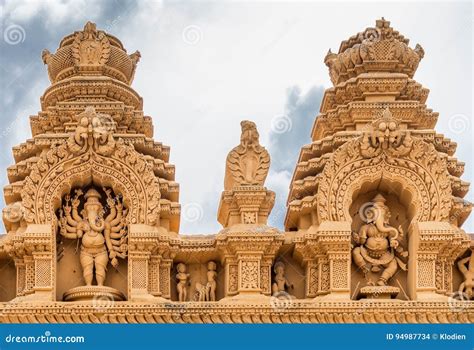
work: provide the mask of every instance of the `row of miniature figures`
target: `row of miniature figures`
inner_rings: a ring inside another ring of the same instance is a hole
[[[213,261],[209,261],[207,264],[207,282],[203,284],[197,281],[195,285],[196,295],[196,301],[216,301],[217,280],[217,264]],[[290,288],[294,288],[292,284],[290,284],[285,274],[285,266],[283,262],[279,261],[274,264],[274,271],[275,275],[272,284],[272,295],[276,297],[285,296],[286,298],[289,294],[287,292]],[[188,301],[188,288],[190,285],[189,279],[190,275],[187,271],[187,266],[183,263],[179,263],[176,268],[176,276],[178,299],[179,302]]]

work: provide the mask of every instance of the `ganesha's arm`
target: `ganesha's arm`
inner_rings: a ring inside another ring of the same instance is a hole
[[[111,204],[113,205],[109,205],[110,209],[110,213],[109,214],[105,219],[106,222],[112,222],[112,221],[115,217],[116,219],[117,213],[115,206],[115,205]]]
[[[110,229],[107,228],[106,230],[105,228],[104,235],[106,243],[109,252],[109,256],[114,250],[113,245],[110,236]]]
[[[70,213],[66,213],[65,218],[66,216],[67,223],[72,226],[75,227],[79,224],[77,223],[81,220],[75,220],[71,217]],[[73,210],[73,216],[74,214],[74,208]]]
[[[77,231],[75,227],[72,227],[66,223],[62,223],[60,227],[60,234],[66,238],[71,239],[76,239],[77,237]]]
[[[464,265],[469,261],[470,257],[466,257],[466,258],[459,260],[457,264],[458,266],[458,268],[463,275],[465,275],[468,271],[467,267]]]
[[[459,287],[459,294],[463,295],[462,294],[464,290],[465,283],[463,282],[462,282]]]
[[[78,212],[77,207],[73,207],[72,210],[72,219],[76,221],[77,222],[83,221],[81,220],[83,219],[79,216]]]
[[[114,227],[118,225],[121,222],[122,218],[122,210],[114,210],[116,211],[116,215],[114,219],[111,221],[110,222],[111,226]]]

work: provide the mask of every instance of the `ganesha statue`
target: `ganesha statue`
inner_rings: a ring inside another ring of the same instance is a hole
[[[365,222],[359,230],[353,233],[353,239],[355,246],[352,251],[353,262],[362,270],[368,286],[386,287],[399,268],[406,270],[406,265],[403,260],[409,254],[400,246],[403,236],[403,232],[401,227],[395,228],[389,225],[390,213],[389,209],[385,203],[385,198],[378,193],[373,199],[369,206],[363,206],[361,216]],[[371,273],[379,274],[378,280],[375,283],[371,278]]]
[[[127,212],[119,196],[114,198],[110,189],[102,188],[107,198],[105,209],[100,200],[102,196],[96,189],[91,188],[84,194],[81,189],[76,189],[73,199],[69,194],[64,197],[65,203],[60,211],[59,228],[60,234],[66,238],[77,239],[78,249],[80,243],[80,262],[86,287],[92,287],[94,276],[98,286],[103,288],[109,261],[113,267],[118,268],[118,258],[125,259],[127,255]],[[71,301],[71,293],[67,293]]]

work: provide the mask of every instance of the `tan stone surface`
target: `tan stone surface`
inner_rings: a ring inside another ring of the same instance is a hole
[[[153,140],[152,118],[143,114],[141,97],[130,87],[141,55],[138,51],[129,55],[119,40],[88,22],[83,29],[65,37],[54,54],[46,50],[41,53],[51,82],[41,99],[41,111],[30,119],[33,138],[13,149],[15,164],[7,169],[10,184],[4,188],[6,206],[2,213],[7,234],[0,237],[0,322],[33,322],[238,323],[349,323],[441,323],[474,321],[472,240],[461,228],[472,207],[464,198],[470,185],[460,179],[465,165],[454,157],[456,144],[433,130],[438,115],[424,105],[429,91],[413,79],[424,52],[420,45],[410,48],[408,40],[381,18],[374,26],[342,42],[338,53],[329,52],[325,59],[334,86],[326,90],[312,133],[312,143],[302,148],[291,184],[284,232],[266,225],[276,194],[264,186],[271,158],[260,142],[256,124],[250,121],[241,122],[241,141],[227,156],[223,191],[216,219],[224,226],[216,235],[179,235],[180,210],[178,185],[174,180],[175,167],[169,163],[170,148]]]

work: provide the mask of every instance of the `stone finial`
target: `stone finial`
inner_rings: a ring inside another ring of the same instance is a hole
[[[226,191],[241,186],[250,185],[263,186],[270,166],[270,157],[266,149],[259,144],[259,134],[255,122],[244,120],[241,124],[242,131],[240,144],[231,150],[226,161],[226,169],[224,187]]]

